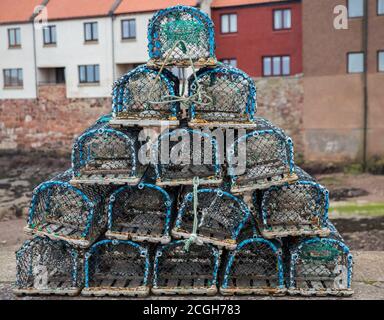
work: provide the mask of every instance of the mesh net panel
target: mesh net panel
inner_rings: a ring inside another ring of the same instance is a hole
[[[202,104],[194,103],[192,107],[195,113],[193,118],[200,120],[210,121],[233,122],[242,122],[251,120],[256,107],[256,90],[252,79],[240,70],[228,67],[221,66],[214,69],[208,68],[199,70],[197,74],[197,81],[192,74],[189,80],[189,96],[197,94],[198,87],[203,94],[201,101]]]
[[[122,191],[117,193],[111,209],[112,217],[112,222],[111,231],[126,234],[135,234],[145,236],[154,236],[158,237],[163,235],[169,222],[167,220],[167,204],[163,194],[159,190],[144,187],[143,189],[125,187]]]
[[[261,288],[277,288],[279,285],[280,274],[279,276],[279,267],[278,254],[272,250],[270,246],[265,243],[254,240],[244,246],[238,251],[237,251],[230,269],[228,273],[228,286],[242,288],[240,287]]]
[[[225,240],[236,239],[237,236],[236,231],[246,216],[245,208],[226,193],[217,190],[209,189],[208,192],[198,191],[198,206],[197,210],[198,222],[198,227],[197,234],[203,236],[218,240]],[[179,212],[177,225],[182,229],[192,233],[194,216],[193,209],[193,197],[191,192],[185,199]]]
[[[71,174],[64,174],[54,179],[44,183],[35,189],[31,205],[30,214],[29,226],[36,230],[42,231],[59,236],[64,236],[70,239],[91,239],[98,236],[106,225],[106,216],[104,213],[104,199],[108,195],[110,188],[104,187],[84,186],[80,188],[76,188],[72,186],[62,178],[70,178]],[[93,210],[93,219],[89,218]]]
[[[81,287],[82,283],[82,264],[77,251],[63,241],[53,241],[47,238],[36,237],[32,240],[27,240],[23,245],[16,253],[17,270],[16,271],[16,284],[17,288],[22,288],[39,289],[43,290],[50,289],[61,289]]]
[[[218,262],[217,250],[208,245],[204,245],[200,246],[195,244],[190,245],[189,251],[184,251],[184,241],[176,242],[166,246],[162,251],[161,256],[158,256],[157,261],[157,265],[155,265],[155,269],[157,281],[157,287],[209,287],[216,284],[215,266]]]
[[[136,176],[137,162],[137,157],[139,146],[137,139],[139,131],[132,129],[117,130],[111,129],[108,125],[104,124],[98,127],[88,130],[77,139],[73,147],[73,153],[72,157],[73,167],[76,175],[82,174],[123,173],[132,176]]]
[[[195,61],[201,59],[213,58],[213,38],[210,33],[213,35],[213,24],[207,15],[193,8],[179,6],[160,11],[150,21],[148,30],[149,54],[151,58],[162,60],[168,59],[169,64],[177,62],[181,60],[189,60],[189,56]]]
[[[145,66],[140,66],[125,75],[119,80],[114,83],[112,98],[112,108],[116,117],[121,118],[146,119],[166,119],[175,115],[178,108],[178,104],[174,102],[167,102],[165,96],[177,96],[179,88],[178,79],[169,71],[164,68],[160,76],[158,71],[149,68]]]
[[[145,277],[146,271],[146,256],[141,253],[140,249],[124,242],[114,240],[112,241],[107,241],[102,244],[97,246],[96,250],[92,252],[88,259],[88,287],[99,287],[122,288],[133,288],[146,285],[146,281]]]
[[[214,137],[208,136],[204,136],[191,130],[179,129],[163,134],[159,139],[159,143],[154,147],[156,148],[155,155],[158,160],[158,172],[160,179],[164,181],[168,180],[187,179],[192,179],[196,176],[203,178],[213,177],[219,175],[215,166],[217,157],[216,150],[211,140]],[[192,160],[199,152],[198,148],[200,149],[201,159]],[[168,159],[162,157],[168,154]]]

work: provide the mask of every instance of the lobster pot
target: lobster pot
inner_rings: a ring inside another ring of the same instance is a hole
[[[244,226],[248,224],[250,217],[250,211],[243,201],[227,192],[217,189],[201,189],[197,191],[197,229],[196,236],[197,240],[205,243],[209,243],[232,250],[236,248],[237,239]],[[193,193],[187,193],[179,209],[178,214],[172,234],[176,238],[190,238],[193,233],[194,215],[194,204]]]
[[[222,183],[221,173],[220,156],[219,150],[216,138],[210,134],[195,130],[182,128],[164,132],[153,147],[152,152],[152,160],[155,166],[156,184],[160,186],[192,185],[194,177],[199,177],[201,185],[217,185]]]
[[[289,293],[295,295],[312,296],[310,295],[323,296],[329,295],[342,296],[348,296],[353,294],[351,286],[353,262],[353,258],[347,246],[334,235],[327,238],[319,238],[303,239],[297,244],[291,245],[290,250],[291,255],[290,266]]]
[[[143,173],[143,169],[138,160],[138,154],[140,147],[138,140],[139,131],[133,129],[117,130],[110,127],[108,123],[101,122],[85,132],[75,141],[72,151],[72,167],[74,171],[74,178],[71,182],[75,184],[138,184]]]
[[[45,237],[35,237],[34,239],[25,241],[21,248],[16,253],[16,282],[14,292],[18,295],[50,294],[65,295],[76,295],[80,292],[83,285],[83,276],[82,271],[83,265],[82,258],[82,252],[76,249],[65,241],[54,241]]]
[[[71,176],[70,171],[65,174],[43,183],[38,186],[33,192],[29,215],[28,224],[25,231],[29,234],[44,236],[57,240],[65,240],[76,246],[84,248],[89,247],[100,235],[106,228],[106,214],[104,214],[104,200],[108,193],[110,188],[102,187],[88,187],[76,188],[66,181]]]
[[[117,127],[126,126],[157,126],[162,124],[172,126],[178,126],[177,116],[179,112],[179,103],[174,101],[178,95],[179,87],[179,81],[171,72],[166,69],[160,71],[141,65],[126,74],[114,83],[112,95],[112,103],[113,119],[111,119],[110,124]]]
[[[149,252],[147,248],[131,241],[117,240],[103,240],[93,245],[86,254],[85,259],[85,286],[82,291],[82,295],[91,296],[103,296],[107,295],[114,296],[133,296],[140,297],[148,295],[149,291],[148,281],[150,264]]]
[[[329,196],[328,190],[312,180],[303,180],[307,174],[304,175],[302,170],[299,168],[301,179],[295,183],[271,187],[264,192],[259,193],[260,200],[255,192],[255,198],[256,218],[262,235],[267,238],[272,238],[290,236],[311,236],[316,235],[325,236],[329,235],[328,218]]]
[[[196,78],[193,74],[189,79],[189,96],[193,98],[189,111],[190,119],[189,126],[194,127],[229,127],[250,128],[255,127],[254,119],[254,115],[256,111],[256,88],[254,82],[249,76],[239,69],[221,64],[215,68],[204,68],[197,71]],[[199,92],[202,97],[199,99]]]
[[[213,23],[209,16],[201,11],[195,8],[187,6],[174,6],[157,12],[151,19],[148,26],[148,49],[150,60],[147,64],[156,66],[169,65],[174,65],[184,67],[190,66],[191,62],[195,65],[200,66],[212,65],[216,64],[215,49],[214,30]]]
[[[224,276],[220,291],[224,295],[248,294],[263,295],[284,295],[286,291],[284,280],[284,276],[282,256],[282,250],[279,243],[259,238],[250,238],[240,243],[235,251],[229,253],[226,264]]]
[[[152,292],[157,295],[164,294],[186,294],[209,295],[215,295],[217,292],[217,277],[220,260],[220,251],[212,246],[207,244],[199,245],[193,242],[186,251],[185,242],[179,240],[163,246],[159,247],[156,253],[154,267],[153,283]]]
[[[141,183],[136,187],[124,186],[114,192],[110,197],[108,209],[108,230],[106,236],[109,238],[114,238],[126,240],[143,241],[166,243],[170,242],[169,229],[170,227],[172,206],[173,202],[169,194],[162,188],[151,184]]]
[[[285,135],[283,131],[273,126],[269,126],[268,122],[259,119],[261,125],[266,129],[255,130],[239,137],[230,147],[227,151],[228,174],[231,178],[232,183],[231,192],[236,193],[258,189],[265,189],[271,186],[284,184],[286,182],[292,182],[298,179],[295,173],[293,144],[292,139]]]

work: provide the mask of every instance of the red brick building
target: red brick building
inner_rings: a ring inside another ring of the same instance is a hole
[[[300,0],[283,1],[279,0],[213,0],[211,6],[211,15],[215,24],[216,42],[217,48],[216,53],[218,59],[235,65],[249,74],[256,77],[267,76],[282,76],[302,73],[302,8]]]

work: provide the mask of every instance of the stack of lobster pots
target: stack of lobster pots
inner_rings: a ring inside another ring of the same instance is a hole
[[[351,295],[352,256],[340,235],[328,219],[329,192],[294,163],[293,141],[284,132],[265,119],[256,116],[256,88],[253,80],[241,70],[216,61],[213,23],[206,14],[193,7],[177,6],[158,11],[148,24],[148,48],[150,61],[130,71],[113,84],[112,113],[101,117],[74,142],[72,153],[72,168],[37,187],[33,193],[26,232],[32,236],[17,252],[17,279],[14,290],[16,294],[58,294],[94,296],[135,296],[184,294],[213,295]]]

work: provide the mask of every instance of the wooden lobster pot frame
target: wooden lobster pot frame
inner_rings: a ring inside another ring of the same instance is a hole
[[[135,185],[139,182],[144,171],[138,160],[138,154],[140,146],[138,139],[138,130],[131,129],[117,130],[111,128],[107,122],[102,122],[96,124],[86,131],[75,141],[72,151],[72,166],[74,173],[74,177],[71,181],[72,184],[88,184],[95,185],[122,184]]]
[[[145,183],[140,183],[137,187],[124,186],[115,191],[110,197],[108,208],[108,230],[106,234],[108,238],[113,238],[126,240],[155,242],[156,243],[169,243],[171,239],[169,234],[173,201],[168,193],[162,188],[155,185]]]
[[[142,65],[129,72],[114,83],[112,95],[112,110],[113,117],[109,124],[114,127],[127,127],[138,126],[142,127],[161,126],[177,127],[180,124],[177,118],[179,111],[179,102],[172,101],[179,95],[179,81],[171,72],[166,69],[160,71]]]
[[[329,295],[336,296],[349,296],[353,294],[351,287],[353,262],[353,258],[347,246],[337,237],[332,236],[327,238],[318,238],[304,239],[290,247],[291,258],[290,263],[289,288],[288,292],[293,295],[312,296],[325,296]]]
[[[245,73],[239,69],[222,64],[214,68],[204,68],[199,70],[195,76],[192,74],[188,81],[189,85],[189,97],[196,96],[192,101],[189,110],[190,121],[188,125],[191,127],[228,128],[247,128],[251,129],[255,127],[254,118],[257,109],[256,96],[256,88],[253,80]],[[201,95],[200,101],[199,94]]]
[[[155,167],[156,184],[160,186],[168,186],[193,185],[193,181],[194,177],[198,176],[200,181],[200,185],[217,185],[222,183],[221,169],[219,148],[215,137],[209,134],[196,130],[180,128],[171,131],[167,131],[162,134],[154,145],[152,151],[152,158],[155,162],[154,169]],[[201,158],[194,162],[194,156],[200,152]],[[183,160],[180,156],[180,153],[184,155]],[[163,159],[165,152],[167,157]],[[176,162],[175,157],[179,157]],[[198,146],[199,150],[195,150]]]
[[[117,240],[102,240],[91,247],[85,256],[85,286],[81,293],[87,296],[131,296],[140,297],[147,296],[149,292],[148,280],[150,269],[150,260],[147,248],[131,241]]]
[[[73,296],[79,294],[83,285],[83,277],[82,270],[83,266],[82,259],[82,252],[76,249],[64,241],[55,241],[45,237],[35,237],[34,239],[25,241],[21,248],[16,253],[16,282],[14,292],[17,295],[68,295]]]
[[[194,65],[199,67],[203,66],[216,64],[215,50],[214,27],[212,21],[207,14],[193,7],[179,5],[158,11],[151,19],[148,26],[148,50],[150,59],[147,65],[159,67],[163,65],[186,67],[191,66],[191,60]]]
[[[287,292],[284,282],[284,276],[282,256],[282,250],[279,243],[270,241],[262,238],[250,238],[240,243],[237,247],[235,251],[229,253],[226,264],[224,276],[220,291],[224,295],[248,295],[252,294],[259,295],[283,295]]]
[[[185,250],[185,241],[179,240],[166,245],[159,247],[156,253],[154,265],[153,285],[152,292],[157,295],[179,294],[214,295],[217,293],[217,278],[220,261],[220,251],[214,247],[208,244],[198,245],[194,243],[190,245],[189,250]]]
[[[87,248],[105,231],[107,219],[104,213],[105,198],[109,192],[109,188],[101,187],[88,187],[77,188],[71,185],[68,181],[72,171],[70,169],[64,176],[60,176],[49,181],[41,184],[33,191],[33,195],[29,212],[28,224],[25,228],[26,233],[41,236],[46,236],[52,239],[59,240],[64,240],[76,246],[83,248]]]
[[[220,189],[201,189],[197,191],[198,203],[198,227],[196,237],[198,241],[215,245],[221,248],[226,248],[233,251],[236,247],[237,239],[244,226],[250,221],[250,211],[244,202],[231,194]],[[193,193],[189,193],[185,195],[184,200],[179,209],[174,228],[172,230],[172,235],[176,238],[190,238],[193,232],[193,223],[194,219],[193,206]]]
[[[279,237],[294,236],[326,236],[330,234],[330,230],[328,226],[329,191],[317,183],[307,174],[303,172],[300,168],[296,167],[300,180],[292,184],[287,184],[280,186],[274,186],[261,193],[261,200],[258,199],[256,191],[254,194],[254,200],[255,214],[261,234],[268,239]]]
[[[228,174],[231,178],[232,185],[231,190],[232,193],[242,193],[240,192],[261,189],[265,189],[271,186],[280,185],[288,182],[290,183],[299,179],[295,173],[294,156],[293,144],[292,139],[285,135],[283,131],[271,125],[268,129],[255,130],[242,136],[237,139],[227,152]],[[246,158],[245,163],[236,163],[234,156],[245,150]],[[266,120],[263,124],[267,125]]]

